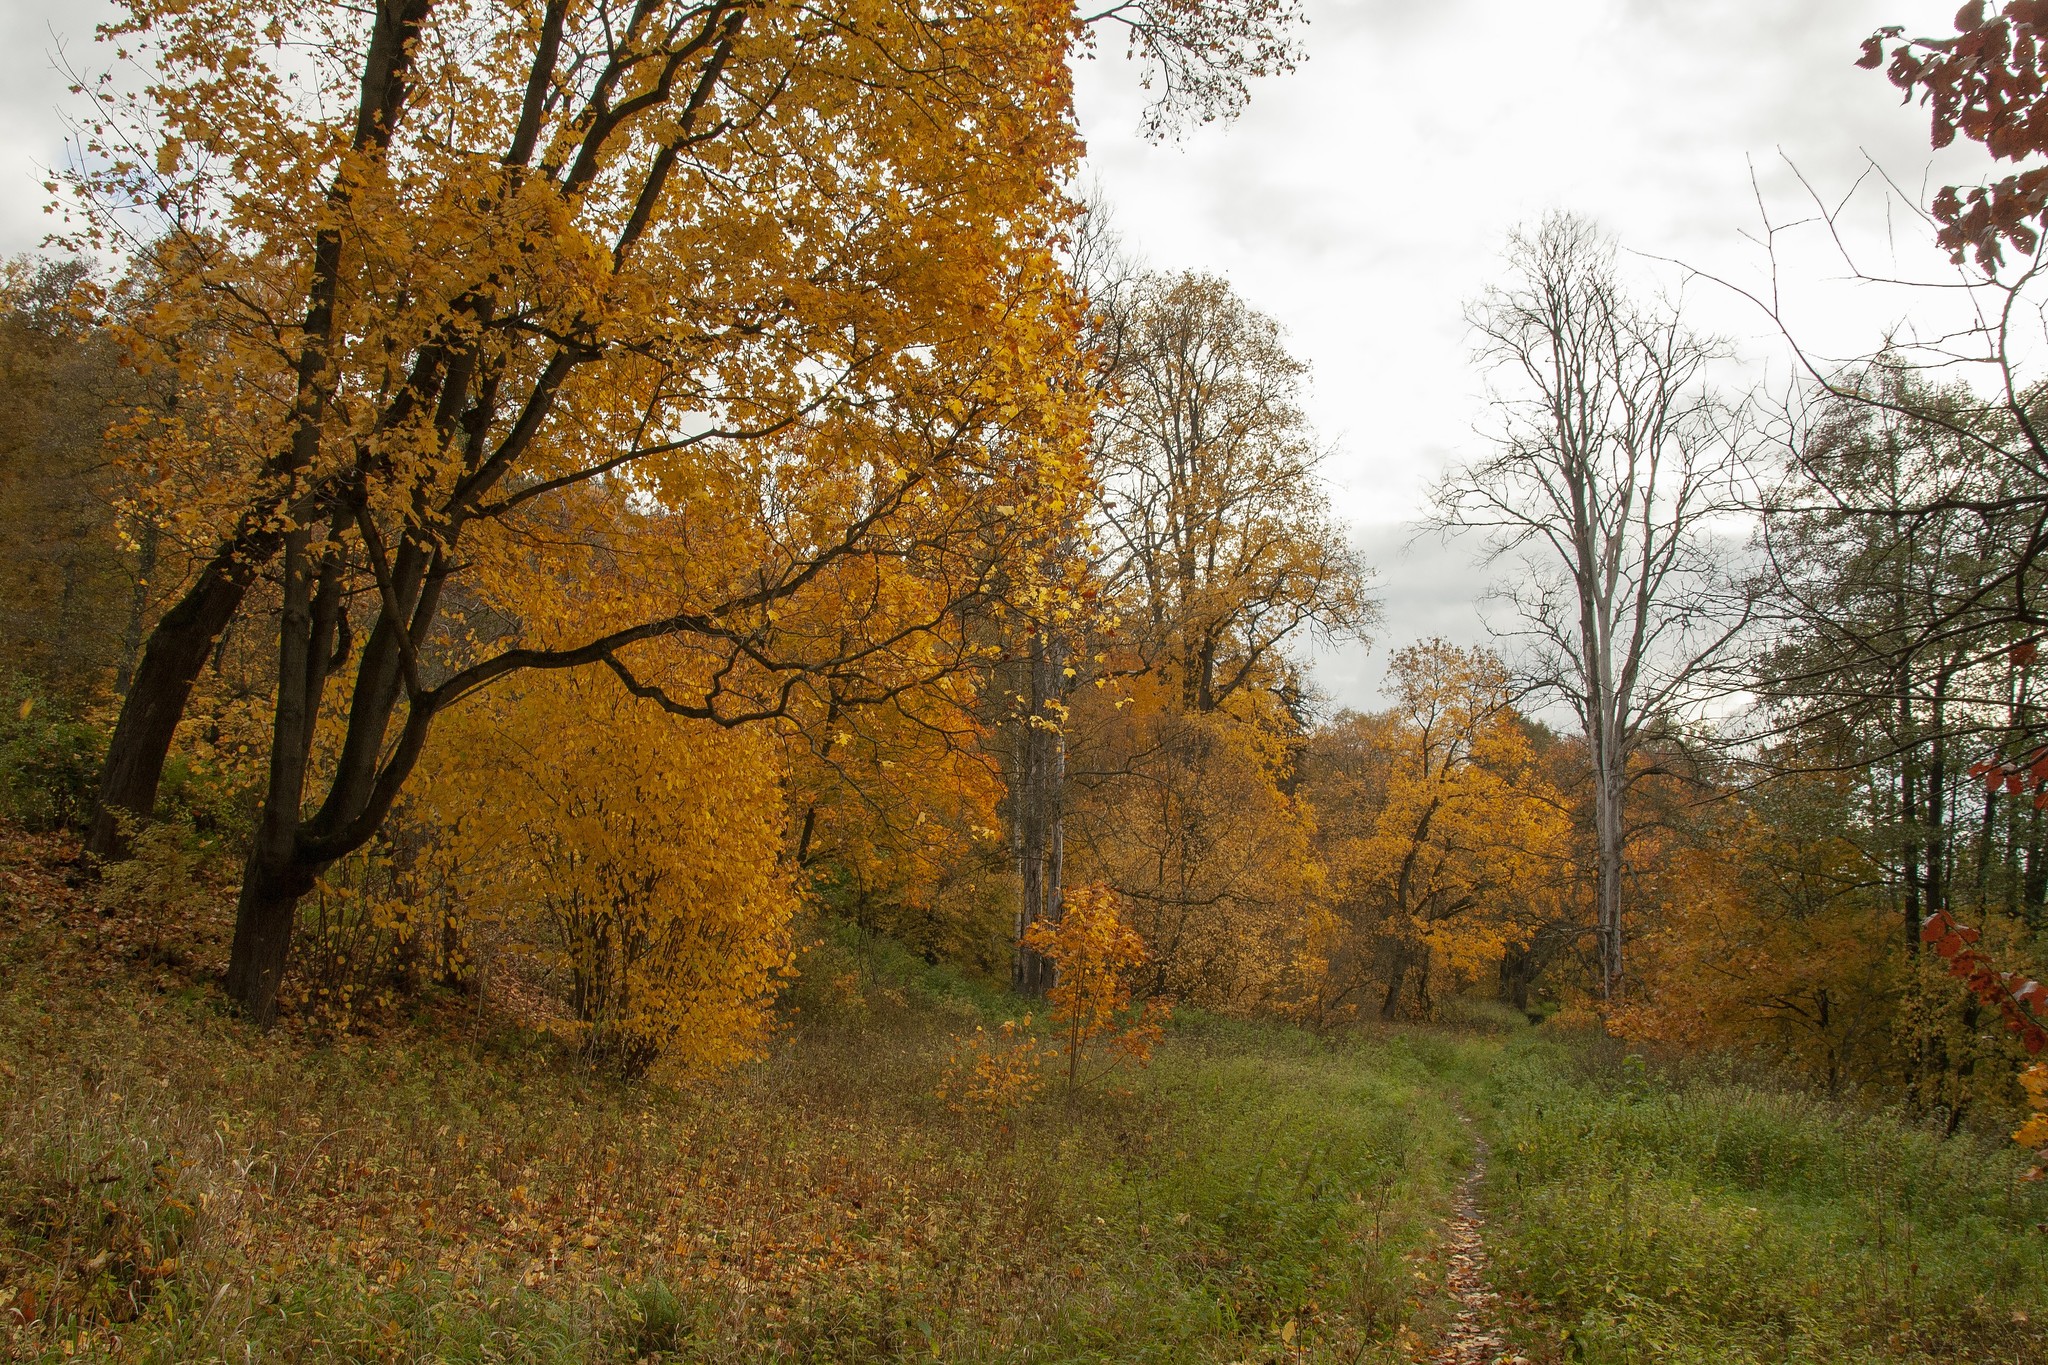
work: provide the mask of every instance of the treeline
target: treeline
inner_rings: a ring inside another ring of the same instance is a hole
[[[120,257],[105,275],[63,258],[10,265],[1,299],[6,791],[17,824],[78,830],[109,914],[223,924],[227,997],[261,1026],[287,1014],[346,1028],[424,990],[487,991],[541,1012],[608,1068],[713,1067],[758,1051],[816,914],[834,914],[1038,996],[1056,975],[1038,951],[1070,902],[1110,906],[1145,947],[1117,988],[1147,1000],[1314,1023],[1421,1017],[1472,994],[1656,1039],[1754,1049],[1957,1122],[2016,1110],[2023,1054],[1987,1006],[1918,946],[1929,914],[1964,916],[2018,972],[2037,959],[2047,889],[2035,583],[2047,503],[2036,388],[1978,394],[1900,350],[1814,381],[1779,428],[1713,382],[1726,349],[1623,279],[1611,242],[1562,215],[1521,234],[1470,320],[1497,399],[1491,445],[1437,489],[1440,528],[1479,533],[1510,568],[1498,651],[1397,641],[1385,712],[1331,715],[1304,671],[1305,646],[1372,634],[1372,582],[1332,512],[1285,338],[1216,277],[1148,271],[1069,192],[1079,161],[1067,63],[1092,40],[1067,9],[641,4],[623,24],[601,8],[399,3],[277,20],[232,3],[134,3],[111,32],[154,76],[134,101],[104,103],[67,184],[81,247]],[[1236,111],[1251,78],[1289,64],[1291,8],[1244,5],[1115,9],[1154,81],[1153,132]],[[2028,220],[1979,225],[1988,283]]]

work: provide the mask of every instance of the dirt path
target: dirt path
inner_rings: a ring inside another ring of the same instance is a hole
[[[1476,1197],[1485,1171],[1487,1147],[1475,1134],[1475,1159],[1459,1190],[1448,1226],[1445,1253],[1449,1269],[1447,1285],[1460,1304],[1440,1347],[1431,1358],[1433,1365],[1527,1365],[1527,1359],[1514,1351],[1502,1329],[1498,1312],[1498,1295],[1488,1287],[1489,1260],[1481,1237],[1485,1222]]]

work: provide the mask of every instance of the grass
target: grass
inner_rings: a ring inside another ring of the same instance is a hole
[[[222,1015],[207,976],[218,933],[167,948],[159,929],[95,915],[53,875],[49,848],[0,843],[0,1354],[25,1360],[214,1361],[1257,1361],[1364,1365],[1426,1358],[1445,1317],[1437,1227],[1483,1133],[1494,1274],[1524,1354],[1535,1362],[2040,1362],[2048,1350],[2048,1199],[1996,1135],[1948,1140],[1899,1119],[1711,1074],[1675,1077],[1494,1007],[1465,1006],[1457,1029],[1365,1032],[1339,1038],[1184,1014],[1144,1071],[992,1118],[956,1114],[935,1096],[953,1040],[1015,1008],[1002,992],[841,927],[823,931],[770,1058],[705,1084],[621,1086],[587,1073],[553,1044],[445,998],[367,1040],[255,1035]]]
[[[1487,1187],[1497,1276],[1517,1297],[1531,1353],[1593,1363],[1916,1362],[2048,1361],[2048,1196],[2018,1179],[2025,1163],[1993,1134],[1947,1140],[1900,1118],[1718,1078],[1672,1079],[1606,1050],[1525,1033],[1509,1044],[1478,1092],[1493,1148]]]
[[[222,1016],[210,991],[158,969],[60,968],[50,944],[16,918],[0,972],[0,1344],[12,1358],[147,1361],[876,1361],[1389,1361],[1403,1359],[1437,1310],[1425,1257],[1469,1143],[1434,1073],[1437,1040],[1394,1036],[1323,1042],[1295,1031],[1194,1019],[1171,1033],[1150,1068],[1068,1101],[1055,1094],[1001,1120],[960,1116],[932,1097],[951,1038],[1001,1000],[897,953],[841,938],[856,983],[798,1016],[767,1061],[698,1087],[623,1086],[596,1079],[547,1045],[447,1005],[369,1042],[260,1038]]]

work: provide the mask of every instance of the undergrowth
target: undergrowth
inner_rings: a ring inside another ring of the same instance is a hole
[[[14,1358],[144,1361],[862,1361],[913,1357],[954,1361],[1394,1361],[1429,1329],[1428,1254],[1444,1203],[1469,1154],[1459,1124],[1432,1078],[1431,1043],[1393,1036],[1336,1041],[1197,1018],[1169,1035],[1149,1069],[993,1118],[954,1113],[933,1095],[949,1039],[1006,1006],[1000,995],[873,941],[829,930],[771,1058],[697,1086],[628,1086],[595,1077],[548,1041],[455,1001],[369,1038],[260,1037],[225,1017],[203,983],[87,956],[81,969],[13,904],[0,1001],[0,1322]]]
[[[1489,1239],[1501,1284],[1515,1295],[1532,1350],[1599,1365],[1648,1363],[2048,1361],[2048,1199],[2039,1185],[2020,1182],[2025,1162],[1994,1134],[1950,1139],[1894,1116],[1722,1078],[1667,1078],[1632,1057],[1594,1063],[1600,1049],[1526,1033],[1509,1045],[1483,1088],[1494,1147],[1486,1192],[1496,1220]]]

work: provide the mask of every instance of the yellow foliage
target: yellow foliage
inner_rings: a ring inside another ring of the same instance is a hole
[[[1080,27],[1071,7],[1045,0],[924,11],[886,1],[609,5],[484,3],[250,6],[241,0],[131,0],[103,35],[147,71],[135,94],[96,105],[74,177],[87,244],[145,243],[121,284],[118,312],[135,368],[179,395],[174,409],[136,413],[117,443],[131,522],[155,528],[185,572],[157,638],[185,633],[133,695],[176,713],[221,619],[265,633],[255,690],[285,697],[253,749],[270,767],[231,954],[230,991],[260,1021],[272,1014],[298,898],[378,833],[444,720],[481,745],[473,718],[525,702],[463,702],[526,669],[608,666],[637,694],[722,725],[781,724],[898,699],[979,663],[965,623],[998,587],[1031,582],[1036,529],[1063,520],[1085,484],[1089,399],[1077,299],[1061,259],[1079,151],[1067,61]],[[641,1017],[656,996],[617,1014],[610,971],[594,971],[592,1019]],[[523,719],[533,753],[584,741]],[[781,767],[759,740],[743,795]],[[535,853],[552,882],[582,865]]]
[[[787,746],[791,837],[798,862],[821,901],[867,929],[887,934],[916,950],[993,970],[1008,953],[1008,851],[997,810],[1002,784],[971,708],[976,696],[963,675],[955,675],[877,706],[811,716]]]
[[[1318,902],[1319,876],[1307,815],[1283,788],[1289,756],[1278,726],[1265,716],[1180,711],[1174,681],[1149,675],[1130,682],[1120,696],[1091,689],[1077,697],[1072,724],[1075,770],[1106,774],[1082,784],[1068,821],[1068,857],[1079,879],[1099,879],[1126,897],[1132,922],[1150,950],[1147,994],[1193,1003],[1222,1013],[1249,1014],[1289,994],[1310,908]],[[1246,693],[1235,704],[1249,709],[1258,699]]]
[[[1527,941],[1555,899],[1568,869],[1570,828],[1562,797],[1539,771],[1525,724],[1510,704],[1507,670],[1491,653],[1434,640],[1396,652],[1393,664],[1398,706],[1384,715],[1348,718],[1317,736],[1305,785],[1317,816],[1335,913],[1319,930],[1321,981],[1313,983],[1306,1011],[1322,1019],[1356,1008],[1349,1000],[1371,985],[1383,988],[1382,1015],[1397,1012],[1412,974],[1425,1009],[1433,986],[1467,987],[1494,972],[1509,946]]]
[[[1132,1003],[1133,978],[1149,957],[1144,941],[1124,919],[1122,898],[1106,884],[1094,883],[1068,889],[1059,922],[1037,921],[1025,930],[1024,944],[1052,961],[1057,972],[1056,983],[1047,994],[1054,1022],[1065,1026],[1066,1071],[1069,1088],[1078,1083],[1083,1056],[1097,1046],[1108,1053],[1107,1067],[1126,1059],[1143,1064],[1161,1035],[1161,1024],[1169,1008],[1162,999],[1135,1008]]]
[[[455,713],[430,756],[422,799],[445,831],[434,852],[465,888],[467,913],[493,927],[506,952],[539,966],[568,1009],[574,1035],[592,1058],[634,1074],[658,1061],[692,1071],[718,1067],[755,1055],[770,1026],[770,1000],[791,959],[789,925],[800,899],[783,857],[784,821],[776,747],[766,734],[680,720],[630,696],[605,674],[537,675],[520,688],[482,697]]]
[[[994,1035],[978,1024],[973,1034],[960,1041],[950,1055],[936,1093],[956,1113],[1002,1114],[1028,1103],[1044,1086],[1044,1065],[1050,1054],[1030,1029],[1032,1020],[1028,1015],[1021,1021],[1005,1020]]]
[[[2048,1167],[2048,1064],[2034,1063],[2020,1076],[2020,1083],[2028,1096],[2031,1112],[2027,1120],[2013,1135],[2016,1142],[2036,1150],[2038,1160]]]

